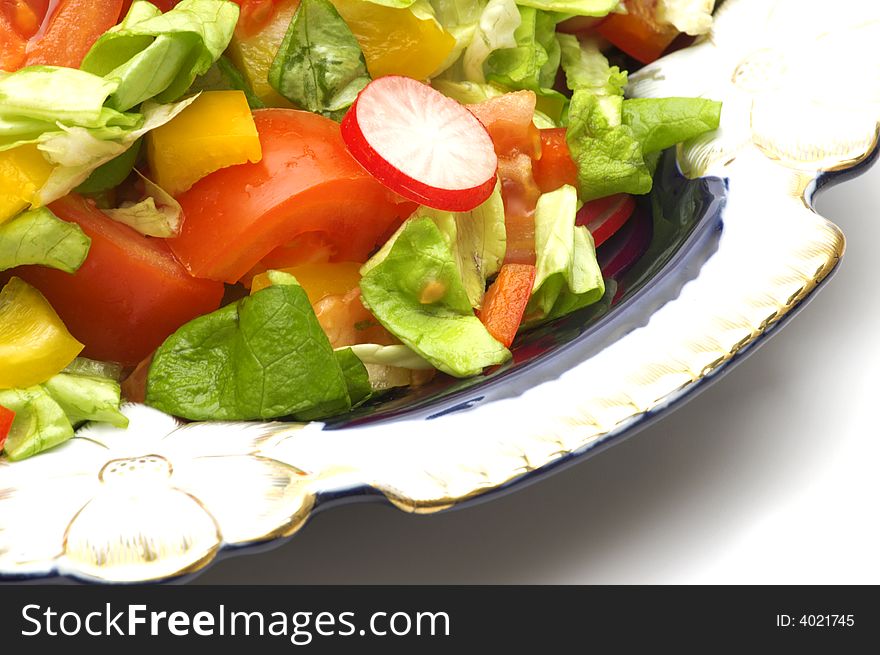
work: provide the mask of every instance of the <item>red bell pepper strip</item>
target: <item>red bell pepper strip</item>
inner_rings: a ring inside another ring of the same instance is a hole
[[[536,182],[543,193],[551,192],[566,184],[576,186],[578,182],[576,165],[572,158],[566,140],[566,128],[550,128],[541,130],[541,156],[533,162],[533,175]]]
[[[54,7],[50,6],[39,30],[28,42],[25,65],[51,65],[78,68],[85,56],[97,39],[117,22],[122,6],[123,0],[60,0]]]
[[[522,322],[524,313],[532,292],[537,270],[535,266],[520,264],[504,264],[495,281],[490,287],[484,297],[482,309],[479,314],[481,320],[491,335],[505,346],[510,347]]]
[[[0,405],[0,450],[1,452],[9,434],[15,417],[15,412]]]

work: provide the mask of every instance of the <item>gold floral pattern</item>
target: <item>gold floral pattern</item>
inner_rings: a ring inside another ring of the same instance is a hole
[[[0,460],[0,572],[47,573],[53,570],[83,578],[106,581],[159,579],[195,571],[213,558],[223,544],[242,544],[290,534],[302,525],[313,503],[309,476],[288,465],[255,454],[260,444],[278,433],[298,428],[276,424],[181,424],[175,419],[147,407],[130,405],[123,408],[131,423],[128,431],[96,425],[81,430],[73,440],[41,456],[13,464]]]

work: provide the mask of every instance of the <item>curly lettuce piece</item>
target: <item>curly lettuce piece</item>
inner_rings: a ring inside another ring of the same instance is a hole
[[[24,212],[12,219],[0,225],[0,271],[10,269],[18,266],[35,264],[72,273],[79,269],[87,257],[91,244],[91,240],[78,225],[59,219],[47,207]]]
[[[466,377],[478,374],[487,366],[503,363],[511,357],[510,352],[491,336],[474,313],[460,275],[453,250],[446,237],[430,218],[422,217],[406,223],[384,259],[365,274],[360,284],[363,303],[383,325],[406,345],[438,369],[456,377]]]
[[[143,235],[162,238],[172,238],[179,234],[182,221],[182,209],[179,203],[163,189],[137,171],[144,184],[144,199],[136,203],[127,203],[115,209],[103,209],[103,213],[116,221],[127,225]]]
[[[566,185],[557,190],[541,195],[535,213],[536,232],[535,236],[537,273],[532,294],[526,313],[529,322],[553,319],[598,302],[605,295],[605,284],[597,261],[593,239],[586,227],[574,225],[579,201],[574,187]]]
[[[84,59],[80,68],[118,84],[107,102],[111,108],[124,111],[154,97],[160,104],[176,101],[189,89],[196,77],[207,72],[229,45],[239,16],[239,6],[229,0],[183,0],[165,14],[149,2],[135,2],[124,20],[99,38]]]

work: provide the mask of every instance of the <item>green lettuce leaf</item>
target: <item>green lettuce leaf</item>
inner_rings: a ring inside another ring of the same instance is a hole
[[[502,363],[510,358],[510,352],[492,337],[474,314],[460,275],[453,250],[447,239],[430,218],[420,218],[406,223],[384,260],[366,273],[360,283],[363,302],[379,321],[406,345],[441,371],[457,377],[465,377],[478,374],[487,366]]]
[[[47,207],[24,212],[12,219],[0,225],[0,271],[23,265],[36,264],[72,273],[78,270],[87,257],[92,241],[77,224],[58,219]]]
[[[99,195],[116,187],[128,178],[134,168],[141,151],[143,140],[139,139],[129,148],[120,155],[100,166],[91,173],[86,181],[79,185],[74,191],[84,195]]]
[[[15,119],[30,119],[50,124],[61,122],[89,128],[104,127],[116,113],[103,113],[104,101],[118,88],[115,82],[75,69],[46,66],[33,66],[11,73],[0,72],[0,114],[4,122],[0,124],[0,133],[5,137],[14,134]]]
[[[486,0],[429,0],[434,18],[455,40],[455,45],[443,65],[435,73],[434,78],[441,76],[456,82],[467,78],[463,73],[462,53],[475,42],[475,36],[480,25],[481,17],[488,4]],[[518,24],[518,13],[514,7],[511,14],[516,17],[517,23],[508,29],[501,22],[498,27],[493,28],[491,20],[486,24],[487,35],[496,30],[509,34],[509,42],[503,47],[511,47],[516,43],[513,39],[513,32]],[[475,54],[479,61],[477,65],[479,72],[477,78],[482,80],[482,65],[489,53],[482,54],[482,58]],[[513,4],[512,0],[495,0],[495,6],[502,5],[509,7]],[[498,36],[488,36],[488,40],[496,40]],[[454,70],[447,70],[454,65]]]
[[[58,445],[72,438],[74,433],[73,426],[62,408],[41,385],[24,389],[0,390],[0,405],[14,411],[16,415],[4,448],[9,461],[17,461],[25,459]]]
[[[339,119],[371,79],[359,43],[333,5],[327,0],[303,0],[294,16],[269,72],[269,83],[283,96],[303,109]]]
[[[442,78],[432,80],[431,84],[438,91],[462,104],[476,104],[504,94],[504,90],[494,85],[475,82],[463,81],[454,81]]]
[[[104,422],[120,428],[127,428],[129,421],[119,410],[121,399],[121,389],[117,381],[104,377],[94,377],[60,372],[41,385],[60,406],[73,426],[88,421]]]
[[[703,98],[682,98],[675,97],[658,99],[650,98],[627,99],[623,102],[622,122],[629,126],[638,141],[644,154],[659,152],[687,140],[718,128],[720,121],[721,103]]]
[[[623,99],[619,96],[598,96],[586,89],[574,91],[569,112],[569,125],[566,135],[568,146],[578,171],[579,197],[585,202],[617,193],[645,194],[651,190],[653,181],[638,140],[630,127],[622,124],[622,113]]]
[[[627,72],[621,72],[617,66],[611,67],[605,57],[601,52],[596,41],[591,39],[584,39],[580,41],[573,35],[559,34],[558,38],[561,48],[561,64],[565,73],[567,86],[571,90],[586,89],[599,96],[622,96],[627,82]]]
[[[93,377],[110,379],[116,381],[122,380],[123,367],[116,363],[93,360],[83,357],[77,357],[61,372],[65,373]]]
[[[504,218],[504,208],[499,181],[488,200],[470,212],[454,213],[425,208],[418,210],[417,215],[431,218],[446,237],[452,249],[466,293],[473,308],[480,309],[485,291],[487,279],[499,271],[506,253],[506,230]]]
[[[205,73],[229,45],[239,14],[239,6],[229,0],[183,0],[165,14],[148,2],[135,2],[124,20],[99,38],[82,62],[81,69],[117,83],[117,87],[107,105],[122,112],[154,97],[160,103],[173,102],[181,97],[190,87],[197,76]]]
[[[521,24],[522,19],[514,0],[488,0],[481,12],[475,2],[473,11],[467,17],[477,19],[467,36],[452,34],[458,38],[467,38],[460,65],[456,69],[457,76],[466,81],[486,83],[485,65],[493,52],[502,49],[516,48],[517,44],[516,33]]]
[[[128,426],[128,419],[119,411],[121,391],[118,381],[106,377],[87,375],[66,371],[54,376],[42,384],[25,389],[0,390],[0,404],[17,413],[4,449],[10,461],[22,460],[54,447],[73,437],[75,426],[87,421],[106,422],[114,426],[123,428]]]
[[[136,203],[127,203],[118,208],[102,210],[104,214],[116,221],[129,226],[145,236],[168,238],[178,236],[182,220],[182,209],[179,203],[169,194],[156,184],[137,171],[144,184],[144,199]]]
[[[574,225],[578,204],[577,192],[573,187],[566,185],[557,190],[542,195],[538,202],[535,214],[536,277],[532,296],[526,311],[529,322],[555,318],[600,301],[605,293],[605,285],[597,261],[592,237],[586,227]]]
[[[145,102],[141,109],[142,114],[138,116],[139,126],[135,128],[120,129],[112,134],[83,128],[62,126],[60,131],[42,135],[38,147],[47,159],[56,166],[48,181],[35,197],[35,203],[44,206],[64,196],[86,180],[94,170],[124,153],[148,132],[170,121],[194,101],[197,95],[173,104],[157,104],[150,101]]]
[[[545,98],[542,108],[552,115],[560,115],[567,101],[563,95],[552,89],[561,60],[561,48],[555,31],[556,19],[552,14],[529,7],[519,7],[521,22],[515,33],[516,47],[494,50],[489,56],[485,65],[486,79],[512,90],[531,90]]]
[[[195,420],[237,420],[264,419],[307,414],[315,411],[340,413],[348,410],[351,404],[346,377],[312,309],[305,291],[289,276],[287,281],[275,277],[271,286],[215,312],[198,318],[180,328],[156,351],[148,375],[146,398],[148,404],[168,413]]]
[[[361,275],[365,275],[387,258],[396,240],[407,227],[407,223],[422,218],[430,218],[438,227],[452,250],[463,285],[473,308],[481,308],[487,279],[499,271],[506,253],[506,229],[504,219],[504,208],[499,181],[490,197],[482,204],[470,212],[454,213],[423,207],[419,208],[412,217],[399,228],[360,270]]]
[[[434,368],[430,363],[406,346],[402,345],[394,345],[386,346],[374,344],[357,344],[348,348],[363,364],[401,368],[412,370],[430,370]]]
[[[372,389],[367,371],[360,358],[355,355],[351,348],[335,351],[338,362],[345,378],[350,400],[351,408],[355,408],[368,400],[372,394]]]

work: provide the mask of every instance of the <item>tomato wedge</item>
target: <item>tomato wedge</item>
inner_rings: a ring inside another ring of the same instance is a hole
[[[625,194],[618,194],[594,200],[585,204],[578,213],[576,219],[576,225],[585,225],[592,234],[596,247],[605,242],[623,226],[634,212],[636,204],[632,196]]]
[[[679,33],[675,27],[658,23],[655,19],[657,0],[624,0],[627,14],[613,13],[605,20],[595,27],[595,32],[640,62],[647,64],[657,59],[670,45]]]
[[[566,128],[549,128],[540,130],[541,146],[541,157],[533,162],[533,174],[536,182],[543,193],[551,192],[565,185],[577,186],[578,181],[577,172],[577,167],[572,158],[566,139]]]
[[[365,261],[382,236],[403,218],[406,204],[365,171],[347,152],[337,123],[315,114],[290,109],[268,109],[255,112],[254,117],[261,142],[263,159],[257,164],[248,163],[223,169],[205,177],[178,198],[185,215],[180,236],[168,242],[181,262],[194,276],[235,283],[271,252],[305,233],[320,232],[334,251],[330,261]]]
[[[495,281],[489,288],[484,297],[483,306],[479,314],[480,318],[492,336],[507,347],[510,347],[522,322],[524,313],[532,292],[537,270],[535,266],[518,264],[504,264]]]
[[[95,359],[118,362],[127,365],[135,365],[154,350],[176,329],[193,318],[210,312],[218,308],[225,289],[221,283],[192,278],[174,258],[163,240],[144,237],[128,227],[113,221],[97,210],[92,202],[73,194],[52,204],[50,209],[61,218],[78,224],[93,241],[88,256],[82,267],[73,275],[37,266],[21,267],[7,273],[19,276],[42,292],[76,338],[86,345],[84,354]]]
[[[7,71],[15,71],[22,67],[25,61],[27,40],[19,31],[13,21],[0,6],[0,70]]]
[[[2,451],[12,426],[15,416],[15,412],[0,405],[0,451]]]
[[[25,65],[51,65],[78,68],[91,47],[99,37],[111,27],[117,23],[123,0],[59,0],[54,6],[50,4],[48,12],[39,30],[29,41]]]

